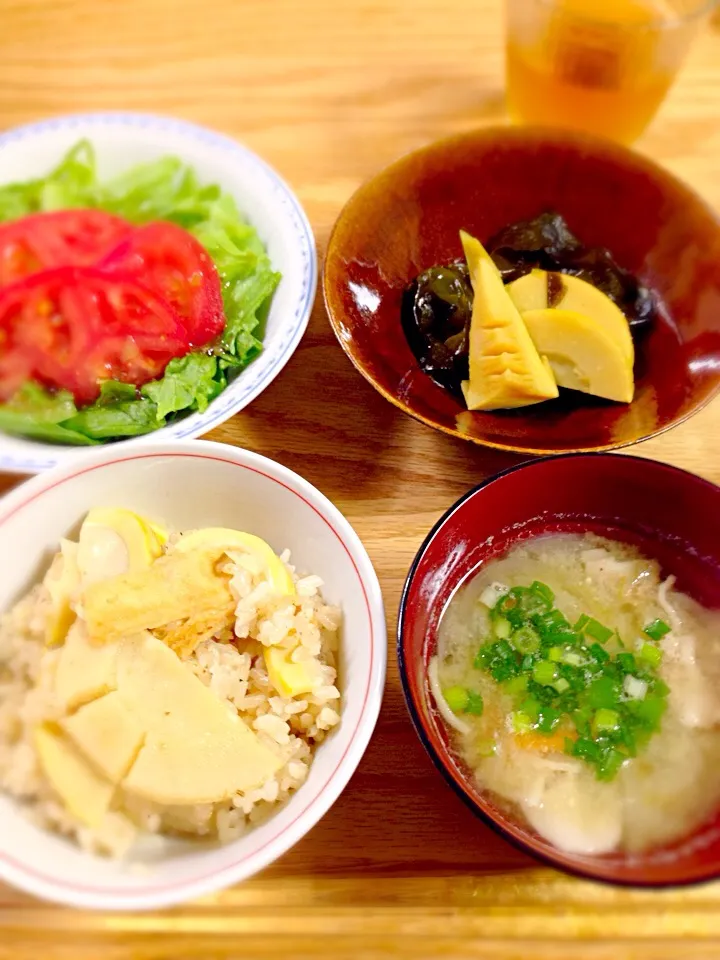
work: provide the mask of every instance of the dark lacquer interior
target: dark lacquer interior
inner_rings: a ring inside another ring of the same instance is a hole
[[[688,473],[653,461],[609,454],[592,454],[539,460],[516,467],[471,492],[443,517],[419,552],[405,587],[398,630],[398,651],[405,694],[416,727],[430,755],[457,792],[479,813],[516,843],[560,867],[609,882],[646,885],[683,884],[720,876],[720,815],[698,833],[676,845],[630,860],[621,855],[592,857],[563,854],[526,827],[510,819],[472,781],[471,776],[450,748],[446,727],[436,713],[427,689],[426,666],[436,647],[438,622],[451,593],[482,563],[501,554],[520,539],[558,530],[591,531],[630,542],[661,562],[665,574],[676,574],[679,588],[710,608],[720,608],[720,488]]]
[[[635,442],[679,423],[706,403],[720,387],[720,222],[696,194],[650,161],[619,146],[573,134],[529,129],[498,128],[478,131],[440,142],[403,158],[360,189],[345,207],[330,238],[323,286],[327,308],[339,341],[359,370],[389,399],[410,414],[446,432],[500,448],[536,453],[607,449]],[[558,210],[584,245],[607,247],[620,265],[636,274],[657,293],[663,305],[663,316],[638,346],[636,400],[629,406],[564,392],[560,399],[513,412],[469,413],[461,402],[421,372],[401,328],[402,292],[418,273],[437,263],[461,258],[460,227],[486,241],[509,223],[533,218],[546,210]]]

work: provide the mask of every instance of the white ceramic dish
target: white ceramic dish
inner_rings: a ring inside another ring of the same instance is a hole
[[[298,569],[322,576],[324,596],[343,607],[340,673],[342,716],[340,725],[318,749],[306,782],[271,819],[224,848],[199,841],[164,840],[159,847],[152,842],[133,865],[87,854],[68,841],[28,822],[14,801],[0,794],[0,879],[41,897],[79,907],[109,910],[161,908],[226,887],[254,874],[288,850],[321,818],[341,793],[364,753],[377,720],[385,679],[387,648],[382,598],[376,575],[362,543],[339,511],[308,482],[271,460],[237,448],[210,442],[178,442],[105,448],[76,462],[35,477],[0,501],[0,609],[6,610],[40,575],[60,537],[72,531],[90,507],[119,505],[165,521],[173,527],[229,526],[255,533],[279,550],[289,547]]]
[[[80,138],[90,139],[96,150],[100,176],[106,178],[138,163],[173,153],[192,166],[203,181],[217,183],[231,193],[266,245],[274,267],[283,274],[267,320],[263,351],[202,414],[197,413],[146,436],[119,441],[123,448],[174,439],[195,437],[212,429],[248,405],[271,383],[294,352],[305,330],[315,296],[317,273],[315,245],[309,224],[299,202],[285,182],[258,156],[229,138],[183,121],[140,114],[106,113],[66,116],[16,128],[0,135],[0,184],[45,175]],[[66,447],[22,439],[0,433],[0,471],[35,473],[87,456],[88,447]]]

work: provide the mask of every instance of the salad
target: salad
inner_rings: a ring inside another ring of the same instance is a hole
[[[47,442],[88,445],[146,434],[192,412],[201,411],[261,352],[263,328],[279,278],[255,230],[242,218],[232,197],[215,185],[201,185],[194,170],[172,155],[134,167],[104,184],[98,180],[93,146],[85,139],[76,144],[46,178],[0,186],[0,430]]]

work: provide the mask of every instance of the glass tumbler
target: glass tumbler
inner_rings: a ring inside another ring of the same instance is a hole
[[[708,17],[718,0],[538,0],[507,0],[507,95],[509,112],[515,121],[581,129],[628,143],[636,139],[651,121],[676,77],[696,32]]]

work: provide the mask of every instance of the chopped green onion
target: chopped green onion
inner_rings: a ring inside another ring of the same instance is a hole
[[[447,705],[453,713],[464,713],[469,702],[469,693],[465,688],[458,686],[453,686],[442,691],[442,695]]]
[[[510,591],[498,600],[494,608],[494,612],[501,615],[507,615],[512,613],[518,606],[518,601],[513,591]]]
[[[603,732],[614,731],[618,729],[620,717],[618,711],[602,708],[595,713],[593,720],[593,724],[596,731]]]
[[[613,709],[617,704],[619,697],[619,692],[617,684],[611,677],[605,676],[600,676],[592,681],[587,688],[587,698],[588,706],[594,709],[606,708]]]
[[[643,632],[653,640],[658,641],[668,633],[671,631],[671,627],[664,621],[660,619],[657,619],[644,627]]]
[[[621,726],[618,732],[626,750],[628,756],[633,757],[637,755],[637,739],[626,717],[625,721]]]
[[[478,752],[481,757],[486,758],[493,756],[497,750],[497,745],[495,740],[480,740],[477,745]]]
[[[543,660],[534,664],[533,669],[533,678],[535,682],[541,685],[549,685],[553,683],[557,676],[557,667],[550,661]]]
[[[522,733],[531,732],[533,725],[531,720],[526,714],[521,711],[516,711],[511,714],[512,726],[515,733]]]
[[[468,702],[464,710],[465,713],[477,716],[481,716],[484,709],[484,704],[482,696],[478,693],[471,691],[467,691],[468,697]]]
[[[637,667],[634,655],[631,653],[626,653],[624,652],[617,655],[616,660],[624,673],[629,674],[636,673]]]
[[[524,675],[521,675],[507,680],[503,685],[504,690],[511,695],[518,695],[526,692],[528,685],[528,677]]]
[[[520,712],[527,716],[533,723],[538,720],[543,705],[537,700],[530,698],[522,703],[520,707]]]
[[[572,633],[572,629],[566,619],[559,610],[553,609],[551,611],[533,616],[532,620],[533,624],[543,638],[553,635]]]
[[[531,585],[531,590],[545,599],[550,606],[554,603],[555,595],[549,586],[539,581],[534,581]]]
[[[610,660],[610,654],[607,653],[599,643],[593,643],[589,648],[589,652],[597,663],[604,664]]]
[[[666,700],[647,695],[643,701],[632,701],[628,704],[632,709],[635,716],[643,726],[655,729],[658,725],[666,708]]]
[[[629,674],[624,677],[623,688],[625,693],[629,698],[637,700],[643,700],[648,692],[648,682]]]
[[[514,646],[521,654],[526,655],[534,653],[540,648],[540,639],[536,631],[531,626],[527,625],[518,629],[512,634],[511,641]]]
[[[480,648],[475,658],[474,663],[475,668],[487,670],[496,682],[502,682],[520,673],[520,666],[517,661],[517,655],[515,650],[505,639],[496,642],[487,644]]]
[[[612,780],[619,770],[622,764],[627,758],[623,753],[614,748],[610,748],[604,754],[599,764],[597,773],[598,779],[607,781]]]
[[[551,734],[559,722],[562,715],[561,711],[547,706],[543,706],[538,717],[538,728],[542,733]]]
[[[668,688],[657,672],[663,655],[652,634],[658,629],[663,636],[664,621],[649,624],[636,652],[626,651],[619,634],[587,614],[580,615],[573,627],[554,603],[554,596],[548,586],[536,580],[529,586],[515,586],[498,598],[490,612],[491,638],[478,650],[475,667],[489,674],[511,698],[514,708],[510,714],[511,728],[520,734],[534,730],[548,736],[557,728],[572,721],[579,738],[565,738],[565,751],[592,766],[599,780],[612,780],[626,759],[636,755],[658,728],[667,705]],[[455,709],[462,703],[461,712],[481,715],[482,697],[462,688],[455,692]]]
[[[578,733],[582,737],[588,736],[590,731],[590,721],[592,716],[592,712],[589,707],[584,707],[577,710],[572,714],[572,719]]]
[[[644,661],[654,668],[657,669],[662,661],[662,650],[650,643],[645,642],[640,649],[639,654],[640,659]]]
[[[583,628],[584,632],[589,636],[600,643],[606,643],[613,635],[613,630],[604,626],[598,621],[593,618],[588,618]]]
[[[580,737],[574,742],[572,750],[572,755],[589,761],[593,763],[597,763],[601,755],[600,747],[594,740],[584,737]]]
[[[549,601],[543,594],[532,589],[518,587],[513,589],[518,601],[520,611],[525,619],[548,612],[552,606],[552,601]]]

